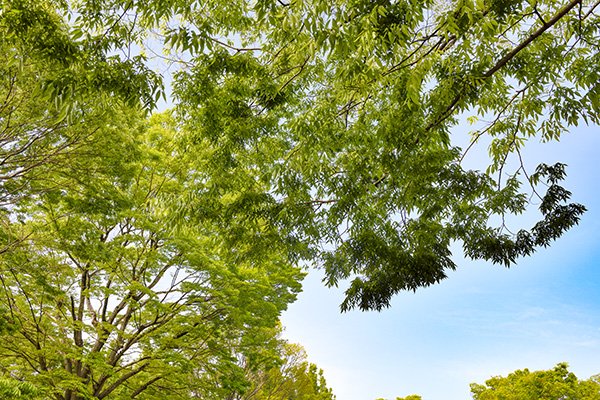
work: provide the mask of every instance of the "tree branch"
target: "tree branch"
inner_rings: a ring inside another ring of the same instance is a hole
[[[537,38],[554,25],[563,17],[576,6],[582,2],[582,0],[572,0],[572,1],[559,10],[549,21],[545,23],[517,46],[503,57],[489,70],[483,75],[486,78],[491,77],[492,75],[503,67],[521,51]]]

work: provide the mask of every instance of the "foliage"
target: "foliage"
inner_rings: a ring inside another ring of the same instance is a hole
[[[439,282],[455,267],[449,244],[461,241],[466,256],[509,266],[555,239],[578,222],[586,207],[568,202],[571,193],[560,185],[566,172],[564,164],[540,165],[535,172],[526,170],[520,151],[532,137],[555,141],[567,128],[580,122],[599,123],[598,3],[582,0],[561,4],[552,0],[499,2],[455,0],[399,1],[274,1],[192,2],[180,0],[136,2],[132,1],[31,2],[3,1],[2,25],[11,48],[20,40],[35,54],[64,63],[42,85],[58,104],[87,95],[81,88],[92,88],[94,93],[118,93],[126,100],[150,106],[162,95],[155,75],[148,69],[147,54],[165,51],[175,70],[173,94],[180,128],[191,142],[213,147],[211,177],[228,192],[234,184],[248,188],[261,181],[261,189],[244,198],[244,204],[262,210],[268,222],[282,231],[291,261],[303,258],[324,267],[328,286],[350,281],[342,308],[382,309],[399,290],[413,290]],[[486,171],[468,170],[463,161],[487,136],[491,161]],[[535,197],[540,201],[540,220],[528,230],[508,225],[508,217],[526,212]],[[467,114],[475,125],[470,145],[461,145],[453,130]],[[48,154],[33,148],[26,153]],[[538,186],[549,186],[544,194]]]
[[[72,14],[76,10],[69,8],[75,4],[54,0],[27,1],[21,0],[3,0],[0,4],[0,29],[2,33],[2,44],[7,63],[3,67],[3,79],[10,78],[11,85],[16,83],[17,88],[26,89],[33,95],[52,100],[55,106],[64,107],[61,111],[66,115],[77,108],[79,102],[87,103],[91,100],[89,96],[95,97],[96,101],[110,97],[119,97],[132,105],[143,105],[151,109],[161,92],[160,79],[144,63],[144,57],[123,57],[112,54],[119,44],[114,41],[118,38],[105,32],[101,33],[89,31],[85,33],[78,30],[77,23]],[[29,82],[32,86],[20,86],[25,82],[18,79],[23,69],[37,71],[38,83]],[[27,103],[20,106],[27,109]]]
[[[595,0],[507,0],[333,0],[190,1],[186,0],[0,0],[0,96],[0,344],[1,388],[16,396],[43,395],[70,400],[88,398],[187,398],[220,399],[230,396],[294,396],[331,399],[321,373],[301,357],[301,350],[274,340],[272,331],[280,314],[296,296],[303,274],[297,266],[303,260],[325,268],[326,285],[349,284],[342,308],[380,309],[389,305],[393,294],[437,283],[455,268],[450,243],[461,242],[466,256],[508,266],[561,236],[578,222],[586,207],[569,201],[571,193],[562,186],[567,166],[552,162],[528,171],[521,153],[528,140],[556,140],[573,125],[600,121],[600,21]],[[147,117],[162,96],[162,78],[172,82],[173,112]],[[481,142],[489,143],[489,162],[486,170],[470,170],[465,163]],[[530,229],[513,228],[509,217],[527,212],[537,200],[540,218]],[[475,126],[468,144],[455,133],[466,117]],[[153,72],[159,59],[175,71],[170,77]]]
[[[70,161],[69,167],[88,166],[85,178],[70,175],[71,170],[44,169],[54,183],[11,210],[10,228],[26,237],[0,256],[0,288],[4,325],[8,326],[0,339],[0,369],[43,390],[47,396],[64,399],[103,398],[123,399],[142,398],[181,398],[223,399],[225,393],[248,386],[237,360],[239,354],[250,358],[262,349],[258,339],[260,331],[274,326],[279,316],[300,289],[301,271],[287,263],[284,250],[266,239],[278,233],[255,216],[253,220],[238,201],[239,193],[213,190],[206,176],[206,157],[197,158],[199,146],[193,154],[180,147],[173,120],[168,115],[154,116],[148,123],[133,108],[112,117],[111,125],[92,134]]]
[[[535,400],[539,399],[556,400],[576,399],[581,400],[594,400],[600,398],[600,381],[597,375],[587,380],[579,380],[573,373],[568,371],[567,363],[561,363],[551,370],[530,372],[528,369],[520,370],[514,372],[505,377],[495,377],[488,380],[485,385],[471,384],[471,390],[474,400]]]
[[[41,399],[39,391],[32,385],[26,382],[22,382],[8,377],[0,376],[0,399],[13,400]]]
[[[243,357],[254,371],[262,361],[264,331],[272,330],[280,314],[300,291],[301,270],[289,264],[286,240],[269,221],[270,213],[253,199],[262,199],[263,183],[248,181],[248,162],[238,164],[238,168],[221,173],[219,162],[210,161],[220,148],[181,132],[169,114],[147,117],[143,109],[151,109],[162,92],[156,75],[147,67],[144,55],[114,54],[124,44],[132,46],[136,30],[118,31],[119,20],[101,18],[113,24],[106,30],[91,27],[91,4],[78,3],[82,8],[72,9],[75,3],[47,1],[34,2],[11,0],[0,2],[0,51],[8,56],[0,68],[0,190],[2,230],[0,236],[0,370],[11,378],[1,378],[0,394],[12,398],[52,397],[65,399],[102,398],[126,399],[137,398],[188,398],[221,399],[232,393],[244,394],[251,384],[237,360]],[[303,375],[319,390],[323,377],[311,369]],[[275,347],[271,356],[278,360],[282,349]]]
[[[207,142],[217,150],[212,161],[221,165],[212,171],[222,177],[246,164],[248,182],[263,182],[263,192],[251,199],[258,207],[269,210],[269,223],[277,225],[290,240],[288,250],[292,259],[305,258],[325,268],[327,285],[350,284],[342,308],[380,309],[389,305],[393,294],[438,283],[455,267],[449,244],[460,241],[466,256],[508,266],[553,241],[578,222],[586,207],[568,201],[571,193],[561,186],[566,167],[559,163],[542,164],[534,171],[527,170],[520,151],[530,139],[555,140],[573,124],[599,122],[599,19],[596,1],[578,0],[562,3],[553,0],[504,2],[473,0],[326,1],[322,0],[272,1],[202,1],[134,2],[117,0],[108,2],[84,1],[73,12],[80,13],[76,30],[83,32],[104,32],[124,49],[130,48],[133,36],[147,52],[165,51],[176,71],[173,92],[178,120],[192,141]],[[470,170],[465,163],[480,142],[489,143],[489,165],[485,171]],[[506,222],[531,208],[536,199],[540,204],[540,220],[528,229]],[[455,130],[467,116],[474,125],[471,142],[465,145]]]
[[[486,381],[484,385],[473,383],[471,387],[472,400],[537,400],[541,399],[548,400],[595,400],[600,398],[600,375],[593,376],[587,380],[579,380],[573,373],[569,371],[567,363],[559,363],[553,369],[531,372],[527,369],[514,371],[505,377],[493,377]],[[419,395],[411,395],[403,398],[399,397],[395,400],[421,400]]]
[[[115,118],[115,112],[129,104],[137,107],[141,101],[149,101],[148,96],[159,89],[158,82],[153,75],[132,69],[127,72],[126,62],[108,57],[102,50],[76,40],[69,33],[70,28],[61,17],[57,2],[45,1],[15,1],[0,1],[0,53],[4,56],[0,65],[0,227],[0,252],[8,251],[24,237],[16,236],[8,221],[9,211],[28,197],[60,184],[49,171],[85,176],[94,167],[75,156],[88,148],[86,144],[101,134],[114,136],[115,126],[106,123]]]

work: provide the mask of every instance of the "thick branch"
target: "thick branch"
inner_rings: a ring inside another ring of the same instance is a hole
[[[572,0],[572,1],[559,10],[550,20],[545,23],[511,51],[503,57],[489,70],[483,75],[486,79],[491,76],[503,67],[521,51],[537,38],[554,25],[571,10],[576,6],[582,2],[582,0]]]
[[[521,51],[524,49],[536,39],[553,26],[570,11],[584,0],[573,0],[562,8],[550,19],[507,54],[497,61],[495,65],[483,74],[482,78],[488,78],[501,69]],[[465,94],[462,89],[453,99],[441,116],[431,123],[425,128],[425,132],[429,131],[440,124],[450,116]]]
[[[130,371],[119,378],[114,382],[106,389],[102,392],[96,395],[98,399],[102,399],[110,394],[122,384],[132,377],[136,375],[145,369],[150,363],[147,363],[142,365],[137,368]]]

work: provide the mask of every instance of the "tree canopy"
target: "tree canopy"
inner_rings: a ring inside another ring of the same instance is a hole
[[[597,2],[580,0],[563,3],[553,1],[325,1],[203,1],[138,1],[126,0],[66,2],[4,0],[2,10],[3,46],[9,50],[7,69],[23,75],[31,65],[16,50],[56,67],[45,68],[38,85],[56,103],[58,117],[28,107],[24,114],[15,107],[4,107],[3,124],[14,118],[27,118],[29,126],[20,133],[12,125],[4,130],[21,141],[5,142],[5,177],[22,176],[31,166],[69,146],[73,134],[56,133],[64,116],[79,115],[91,98],[115,96],[151,109],[161,95],[160,78],[170,82],[177,126],[195,152],[195,145],[211,146],[212,181],[226,191],[234,187],[246,205],[265,214],[267,223],[278,228],[292,262],[303,258],[325,269],[327,285],[350,282],[342,308],[382,309],[399,290],[413,290],[439,282],[455,267],[449,245],[458,240],[466,256],[508,266],[553,241],[578,222],[586,207],[568,201],[571,193],[560,185],[566,173],[565,164],[542,164],[533,171],[526,170],[520,151],[529,139],[555,140],[573,124],[598,123],[600,70]],[[463,162],[480,142],[489,142],[489,166],[483,171],[467,169]],[[537,201],[541,219],[528,229],[504,221],[532,207]],[[3,82],[8,101],[27,105],[24,92],[11,89],[11,77]],[[468,145],[455,132],[467,116],[473,125]],[[158,75],[150,70],[161,59],[174,73]],[[43,130],[34,126],[40,118],[45,121]]]
[[[262,340],[300,289],[301,271],[287,262],[282,248],[260,246],[261,236],[268,237],[273,229],[258,221],[222,224],[221,213],[237,216],[230,193],[198,191],[204,170],[193,159],[178,152],[172,118],[167,115],[153,117],[147,122],[128,109],[124,115],[114,115],[110,126],[92,133],[71,157],[70,168],[77,161],[88,164],[83,180],[60,168],[43,171],[53,177],[50,186],[45,179],[38,183],[36,194],[18,203],[10,213],[10,233],[20,240],[0,256],[0,279],[2,335],[0,369],[12,377],[43,388],[43,396],[65,399],[102,398],[163,398],[166,391],[171,398],[224,398],[231,393],[243,393],[247,383],[237,359],[244,356],[253,368],[265,356],[278,358],[280,353],[266,354]],[[231,233],[254,224],[255,240]],[[182,207],[182,202],[195,197],[202,209]]]
[[[598,376],[594,376],[587,380],[579,380],[573,373],[569,371],[567,363],[561,363],[551,370],[530,372],[528,369],[518,370],[505,377],[495,377],[486,381],[485,385],[471,384],[471,390],[474,400],[526,400],[530,399],[565,400],[569,399],[592,400],[600,397],[600,381]]]
[[[275,348],[281,358],[274,363],[265,363],[257,368],[244,360],[245,370],[251,385],[244,393],[234,399],[241,400],[335,400],[332,390],[327,387],[323,372],[314,364],[308,362],[303,348],[296,344],[292,344],[279,338],[279,333],[275,338]]]
[[[71,3],[44,1],[66,20],[65,36],[81,49],[93,49],[122,71],[132,67],[136,77],[157,78],[142,68],[160,60],[175,71],[169,79],[178,127],[191,143],[207,143],[215,149],[211,156],[215,181],[224,186],[245,180],[238,192],[254,209],[261,209],[286,240],[290,260],[306,259],[325,269],[327,285],[349,284],[342,308],[382,309],[398,291],[418,289],[441,281],[455,266],[449,245],[459,241],[466,256],[508,266],[553,241],[578,222],[586,207],[569,201],[570,192],[561,185],[567,166],[553,161],[528,171],[520,152],[530,140],[556,140],[572,126],[583,122],[597,125],[599,107],[598,2],[581,0],[562,3],[554,0],[535,1],[439,0],[413,1],[326,1],[322,0],[270,1],[147,1],[115,0]],[[470,170],[464,163],[481,143],[489,143],[489,164],[485,170]],[[151,84],[138,81],[127,93],[141,92],[140,103],[149,105],[161,95]],[[538,204],[539,220],[530,227],[505,222]],[[5,15],[25,15],[20,1],[5,1]],[[472,124],[470,142],[459,137],[458,128],[464,132],[467,117]],[[106,65],[92,60],[91,65]]]
[[[548,400],[594,400],[600,398],[600,376],[596,375],[586,380],[580,380],[573,373],[569,371],[567,363],[559,363],[552,369],[532,372],[527,369],[514,371],[505,377],[498,376],[490,378],[483,384],[471,383],[471,399],[476,400],[537,400],[541,399]],[[401,398],[397,396],[396,400],[421,400],[421,396],[414,395]]]
[[[210,159],[219,148],[184,135],[171,113],[148,115],[160,95],[158,76],[149,69],[142,54],[126,58],[112,53],[124,39],[115,29],[80,31],[68,3],[45,1],[2,1],[0,11],[0,160],[0,399],[129,399],[198,398],[207,399],[240,398],[255,387],[254,376],[262,370],[270,372],[290,357],[283,342],[275,336],[280,313],[296,298],[304,272],[290,262],[284,239],[262,209],[253,205],[252,198],[262,196],[262,184],[249,182],[245,168],[220,174],[220,164]],[[300,392],[304,398],[332,399],[321,372],[303,360],[293,367],[300,383],[288,382],[288,392]]]

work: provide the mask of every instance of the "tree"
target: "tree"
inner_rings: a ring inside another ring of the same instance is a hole
[[[579,380],[573,373],[568,371],[567,363],[561,363],[551,370],[530,372],[528,369],[520,370],[514,372],[505,377],[495,377],[488,380],[485,385],[471,384],[471,390],[474,400],[524,400],[531,399],[564,400],[568,399],[591,400],[600,398],[600,381],[597,375],[587,380]]]
[[[251,384],[246,392],[228,397],[228,400],[335,400],[331,389],[327,387],[323,372],[314,364],[308,362],[305,351],[300,345],[292,344],[280,338],[280,331],[275,330],[276,336],[271,337],[276,359],[265,359],[262,363],[258,364],[247,359],[244,360],[244,368]]]
[[[531,372],[527,369],[514,371],[505,377],[494,377],[486,381],[484,385],[473,383],[471,387],[472,400],[537,400],[541,399],[548,400],[594,400],[600,398],[600,375],[593,376],[587,380],[579,380],[573,373],[569,371],[567,363],[559,363],[553,369]],[[419,395],[411,395],[404,398],[397,398],[397,400],[421,400]]]
[[[0,349],[0,371],[14,379],[35,386],[48,398],[71,400],[89,398],[133,399],[182,398],[221,399],[233,390],[242,391],[249,385],[237,360],[239,354],[251,359],[261,351],[260,331],[274,327],[280,314],[300,290],[301,270],[288,264],[284,247],[271,239],[279,234],[261,219],[259,210],[246,209],[238,193],[215,190],[207,176],[207,157],[198,157],[199,145],[192,154],[181,147],[173,119],[167,115],[154,116],[147,123],[138,109],[124,109],[112,119],[106,129],[94,133],[71,158],[69,166],[88,166],[86,177],[73,176],[70,169],[42,168],[39,173],[51,175],[53,184],[20,201],[10,212],[9,226],[15,234],[26,237],[0,256]]]
[[[144,51],[163,46],[177,71],[174,78],[174,100],[181,128],[191,140],[209,142],[218,149],[212,161],[221,165],[213,170],[223,175],[245,163],[249,180],[263,182],[264,193],[254,201],[272,210],[270,222],[289,235],[291,259],[305,258],[325,268],[327,286],[350,281],[342,308],[380,309],[389,305],[393,294],[438,283],[455,267],[449,244],[460,241],[466,256],[508,266],[546,246],[578,222],[586,207],[568,201],[571,193],[560,185],[566,173],[565,164],[542,164],[533,171],[526,169],[520,152],[529,139],[555,140],[573,124],[599,122],[600,65],[597,2],[585,0],[557,1],[430,0],[422,1],[274,1],[194,2],[175,0],[167,2],[89,1],[70,11],[80,14],[77,31],[102,32],[127,49],[132,35],[141,41],[153,31],[161,31]],[[467,170],[463,162],[486,137],[489,141],[489,165],[486,171]],[[534,198],[539,204],[540,220],[528,229],[507,221],[533,207]],[[459,146],[454,129],[467,117],[474,124],[470,144]]]
[[[107,31],[82,28],[83,15],[95,10],[84,2],[80,15],[65,2],[8,0],[0,3],[0,47],[7,60],[0,67],[0,171],[1,229],[0,268],[0,396],[15,398],[163,398],[168,391],[170,398],[221,399],[232,393],[242,394],[252,385],[237,359],[247,359],[246,367],[256,369],[261,361],[263,332],[272,329],[281,311],[296,297],[303,273],[289,263],[285,237],[269,222],[271,211],[261,206],[262,184],[248,181],[246,163],[234,171],[214,173],[220,166],[209,158],[219,150],[210,144],[185,136],[168,114],[147,119],[144,112],[152,108],[161,93],[159,81],[144,63],[144,55],[112,55],[124,43],[132,46],[135,30],[114,35],[120,20],[110,19],[111,27]],[[311,369],[301,377],[314,378],[315,391],[323,381],[322,375]]]

